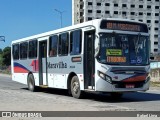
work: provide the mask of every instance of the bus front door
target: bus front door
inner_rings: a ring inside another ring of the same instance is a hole
[[[45,41],[40,41],[39,44],[39,85],[42,85],[47,86],[48,85],[47,72],[47,40],[43,40]]]
[[[84,38],[85,36],[84,41],[84,88],[87,89],[94,89],[95,83],[94,75],[95,73],[95,63],[94,52],[95,54],[94,49],[95,35],[95,31],[86,31],[84,34]]]

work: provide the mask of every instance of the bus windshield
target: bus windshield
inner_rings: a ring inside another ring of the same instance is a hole
[[[101,63],[115,65],[145,65],[149,64],[149,38],[148,36],[136,35],[122,34],[118,34],[100,33],[100,45],[99,60]]]

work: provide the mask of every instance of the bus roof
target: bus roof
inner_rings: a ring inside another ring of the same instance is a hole
[[[70,26],[62,28],[55,30],[50,31],[35,35],[27,37],[12,41],[12,44],[19,42],[30,40],[36,39],[49,36],[54,35],[52,34],[62,33],[69,30],[70,31],[74,29],[76,29],[89,26],[93,26],[97,25],[94,23],[99,23],[99,25],[102,20],[117,21],[121,21],[125,22],[123,21],[137,23],[141,24],[145,24],[145,23],[137,21],[127,19],[113,18],[107,18],[105,19],[96,19],[89,21],[85,22]]]

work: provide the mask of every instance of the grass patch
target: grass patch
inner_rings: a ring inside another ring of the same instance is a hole
[[[151,81],[150,84],[151,87],[160,87],[160,82],[155,82]]]
[[[5,74],[6,74],[10,75],[11,73],[11,71],[7,69],[3,70],[0,70],[0,73]]]
[[[10,75],[11,73],[11,72],[6,70],[6,71],[1,72],[4,74],[6,74]]]

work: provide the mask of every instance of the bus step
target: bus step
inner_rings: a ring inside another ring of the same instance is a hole
[[[94,86],[92,87],[93,86],[88,86],[88,89],[84,89],[87,91],[95,91],[95,87]]]
[[[93,86],[88,86],[88,89],[95,89],[94,85],[93,87],[91,87]]]
[[[85,91],[90,91],[91,92],[96,90],[93,89],[85,89]]]
[[[41,85],[38,87],[44,88],[48,88],[48,85]]]

